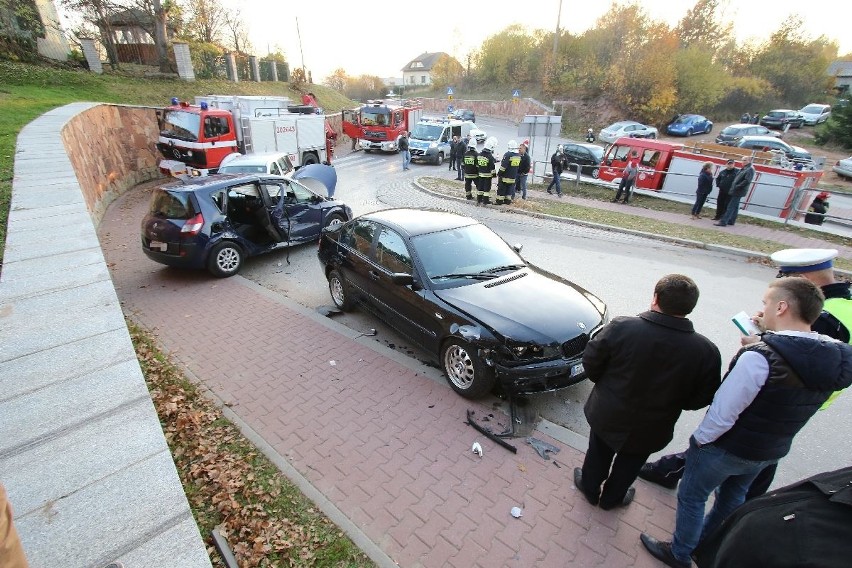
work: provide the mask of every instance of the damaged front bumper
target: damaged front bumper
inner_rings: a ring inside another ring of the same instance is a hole
[[[567,359],[562,358],[519,365],[507,366],[492,360],[490,362],[495,372],[499,384],[507,391],[517,394],[527,394],[552,391],[576,384],[586,379],[581,357]]]

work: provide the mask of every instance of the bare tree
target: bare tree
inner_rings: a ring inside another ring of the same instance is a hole
[[[100,40],[106,51],[109,64],[113,68],[117,68],[119,63],[114,31],[109,18],[123,7],[109,0],[61,0],[62,5],[69,10],[81,15],[85,23],[100,31]]]
[[[248,32],[241,16],[240,10],[237,10],[225,12],[224,23],[232,43],[233,50],[238,53],[246,54],[253,50],[251,43],[248,36]]]

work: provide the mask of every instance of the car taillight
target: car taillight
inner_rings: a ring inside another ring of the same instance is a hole
[[[197,235],[202,228],[204,223],[203,215],[199,213],[185,222],[181,229],[181,236],[192,236]]]

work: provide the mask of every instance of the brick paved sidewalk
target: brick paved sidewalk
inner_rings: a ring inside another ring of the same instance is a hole
[[[625,510],[607,512],[591,507],[572,485],[572,469],[582,463],[583,452],[542,434],[535,436],[561,448],[555,460],[543,461],[523,439],[515,439],[517,456],[502,449],[464,423],[467,409],[474,409],[480,418],[492,409],[466,401],[414,363],[395,359],[383,347],[276,295],[267,292],[241,277],[212,281],[206,274],[166,269],[147,260],[136,245],[138,210],[145,200],[132,191],[115,202],[98,231],[123,310],[156,334],[162,346],[227,404],[232,411],[348,519],[351,537],[370,539],[378,548],[365,547],[380,565],[409,567],[586,566],[626,567],[659,565],[642,549],[638,536],[643,530],[657,537],[667,537],[674,525],[675,494],[637,480],[637,500]],[[470,452],[473,441],[479,441],[485,451],[482,459]],[[523,507],[523,516],[517,520],[509,514],[513,506]],[[495,421],[505,423],[507,417],[496,414]]]

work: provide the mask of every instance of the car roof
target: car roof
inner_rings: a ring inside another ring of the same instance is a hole
[[[282,157],[287,156],[287,152],[269,152],[271,153],[250,154],[237,156],[228,161],[226,165],[242,164],[245,165],[264,165],[271,161],[276,160]]]
[[[758,125],[742,123],[738,123],[736,124],[732,124],[726,127],[724,130],[726,130],[730,128],[741,129],[752,128],[760,125]]]
[[[638,125],[642,125],[641,123],[634,121],[619,121],[610,125],[610,127],[620,126],[624,126],[637,124]]]
[[[207,190],[213,190],[230,187],[242,183],[246,183],[268,181],[289,181],[282,176],[268,175],[242,174],[229,174],[225,173],[207,177],[191,177],[184,181],[180,180],[164,184],[159,188],[174,191],[185,191],[189,192]]]
[[[480,222],[472,218],[444,211],[404,208],[382,210],[360,216],[358,219],[365,219],[377,221],[387,225],[399,232],[414,236],[476,224]]]
[[[773,109],[769,111],[770,113],[777,112],[797,112],[791,109]]]

